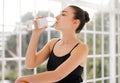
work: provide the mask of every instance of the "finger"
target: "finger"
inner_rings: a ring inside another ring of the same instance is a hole
[[[34,20],[34,22],[33,20],[34,28],[38,28],[38,24],[37,20]]]
[[[43,26],[45,27],[39,28],[39,30],[44,31],[47,27],[48,26]]]
[[[43,29],[49,28],[48,27],[48,26],[44,26]]]
[[[45,16],[40,16],[36,18],[37,20],[43,18],[47,17]]]

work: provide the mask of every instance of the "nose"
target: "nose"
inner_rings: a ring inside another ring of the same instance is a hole
[[[56,17],[57,21],[60,17],[60,15],[57,15]]]

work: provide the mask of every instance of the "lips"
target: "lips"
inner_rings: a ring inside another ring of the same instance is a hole
[[[58,23],[58,21],[55,22]]]

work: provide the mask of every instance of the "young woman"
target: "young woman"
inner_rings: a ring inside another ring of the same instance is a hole
[[[30,42],[27,50],[25,64],[27,68],[35,68],[47,59],[49,58],[47,65],[47,69],[48,71],[34,75],[25,76],[18,78],[15,82],[15,83],[19,83],[23,81],[30,83],[79,83],[83,81],[81,75],[83,71],[88,53],[88,48],[86,44],[85,44],[76,37],[76,34],[80,32],[85,24],[86,23],[89,21],[89,15],[87,12],[76,6],[71,5],[67,7],[56,17],[55,29],[60,30],[62,33],[62,37],[61,39],[57,38],[54,38],[49,41],[40,51],[36,53],[37,43],[38,45],[38,40],[40,35],[46,28],[47,27],[39,28],[38,27],[37,20],[42,18],[37,18],[34,22],[35,29],[33,30]]]

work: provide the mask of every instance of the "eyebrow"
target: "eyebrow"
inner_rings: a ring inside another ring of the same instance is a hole
[[[62,13],[67,12],[69,12],[64,10],[63,9]]]

